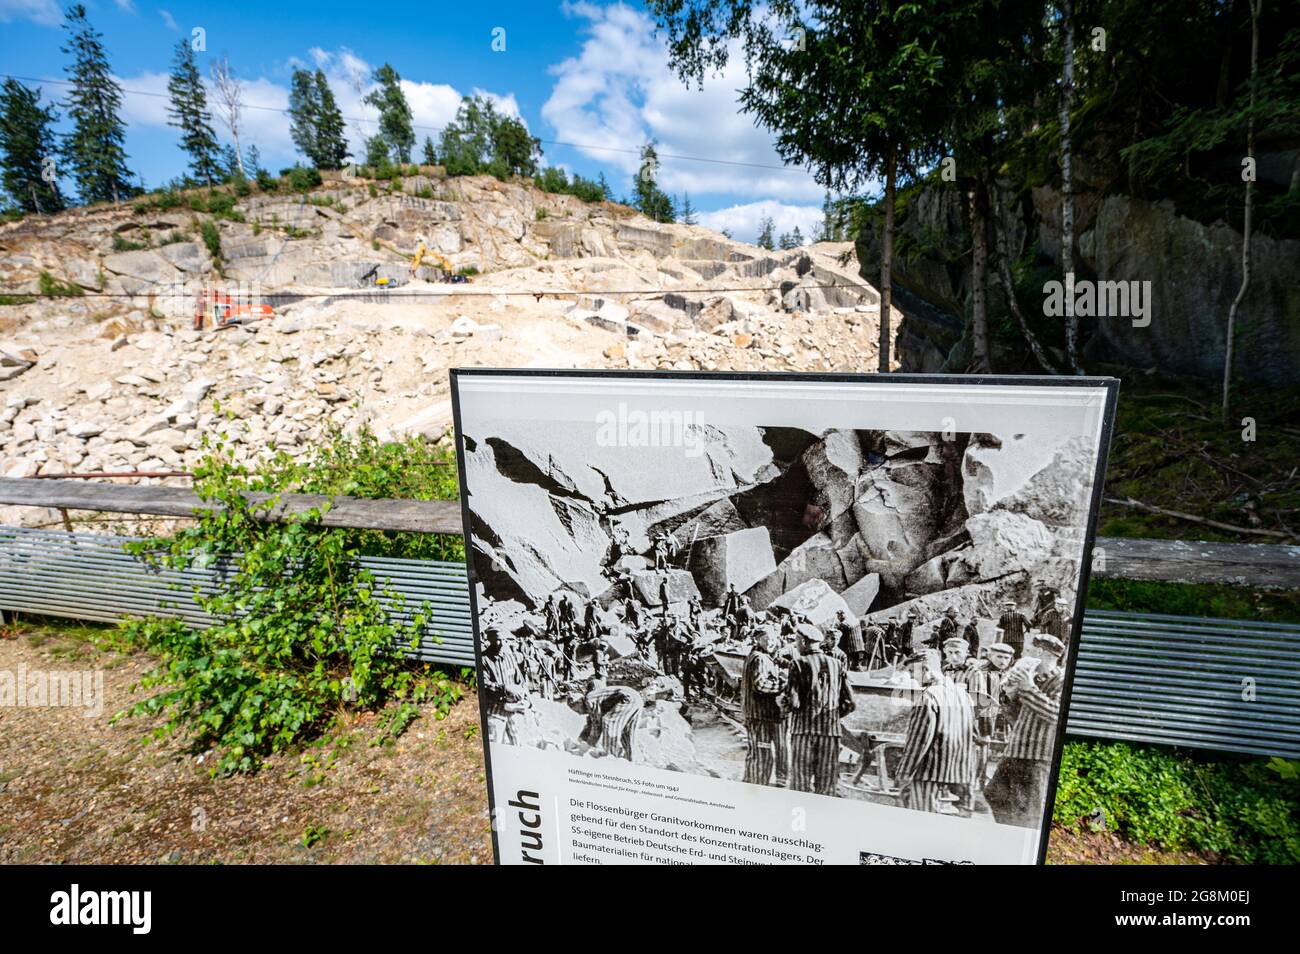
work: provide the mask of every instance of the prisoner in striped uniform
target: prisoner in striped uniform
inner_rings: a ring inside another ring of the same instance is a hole
[[[944,675],[939,654],[933,650],[924,650],[907,659],[907,665],[916,667],[915,675],[924,689],[913,706],[902,756],[895,774],[902,807],[938,813],[941,809],[940,798],[951,788],[958,788],[967,794],[975,776],[977,755],[974,742],[974,710],[966,688]]]
[[[771,630],[764,628],[757,633],[754,648],[746,660],[741,681],[741,709],[747,734],[748,748],[743,781],[755,784],[773,785],[776,775],[778,750],[783,748],[787,729],[786,716],[781,707],[780,697],[787,685],[787,673],[771,655],[776,636]]]
[[[997,769],[985,790],[985,796],[997,822],[1025,827],[1037,827],[1042,821],[1052,760],[1056,742],[1064,675],[1059,663],[1064,651],[1063,642],[1049,634],[1036,634],[1027,652],[1040,660],[1038,670],[1031,675],[1026,671],[1009,675],[1003,694],[1014,699],[1018,708],[1016,719],[1010,730],[1006,748]]]
[[[823,651],[824,636],[814,625],[802,624],[798,629],[803,653],[792,664],[786,696],[791,713],[791,767],[790,786],[792,790],[828,795],[837,795],[839,754],[841,733],[840,718],[852,711],[855,706],[845,664]]]
[[[636,761],[639,754],[636,735],[638,717],[644,706],[644,699],[637,690],[624,686],[607,687],[603,679],[593,678],[587,682],[588,693],[583,697],[588,720],[579,736],[580,740],[615,757]]]
[[[1015,658],[1019,658],[1023,652],[1025,636],[1030,628],[1030,622],[1017,608],[1015,600],[1008,599],[1003,602],[1004,611],[999,619],[998,626],[1001,631],[1001,641],[1011,646]]]
[[[487,644],[482,654],[483,665],[479,674],[479,687],[486,703],[489,740],[511,744],[516,744],[515,716],[525,708],[528,692],[522,658],[518,652],[504,643],[500,629],[490,627],[483,633]]]

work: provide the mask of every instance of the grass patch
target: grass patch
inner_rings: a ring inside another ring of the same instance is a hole
[[[1127,498],[1245,528],[1296,532],[1300,507],[1300,385],[1281,387],[1241,387],[1235,392],[1229,421],[1221,423],[1218,390],[1204,383],[1165,378],[1127,379],[1121,388],[1105,493],[1107,497]],[[1164,515],[1152,514],[1114,504],[1103,504],[1099,522],[1100,535],[1231,542],[1280,543],[1286,539],[1236,532]]]
[[[1193,850],[1224,861],[1251,864],[1300,864],[1300,782],[1285,772],[1293,763],[1241,759],[1120,743],[1070,741],[1064,748],[1053,819],[1065,828],[1078,831],[1103,827],[1135,843],[1170,850]]]
[[[36,301],[36,297],[29,295],[9,295],[0,295],[0,306],[16,306],[29,304]]]
[[[41,271],[39,278],[39,287],[41,295],[45,297],[80,297],[84,295],[84,290],[76,283],[60,281],[46,271]]]

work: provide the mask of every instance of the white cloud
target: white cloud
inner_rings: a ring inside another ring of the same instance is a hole
[[[699,224],[718,231],[728,229],[736,240],[752,243],[756,240],[763,218],[771,218],[774,223],[774,238],[799,228],[805,241],[811,241],[816,236],[824,216],[820,206],[812,206],[785,204],[772,200],[764,200],[698,214]]]
[[[137,10],[134,3],[134,0],[114,0],[116,6],[123,11],[132,14],[137,14]]]
[[[165,24],[168,28],[174,31],[180,30],[177,23],[171,12],[165,9],[159,9],[159,13]]]
[[[650,138],[658,140],[661,159],[660,184],[668,193],[723,193],[768,197],[792,201],[820,198],[823,191],[805,170],[785,167],[772,146],[772,134],[755,126],[751,117],[739,112],[736,90],[745,84],[743,62],[735,55],[722,76],[706,80],[703,90],[689,89],[669,70],[667,50],[647,15],[621,4],[606,7],[580,2],[565,5],[566,14],[585,20],[588,36],[579,54],[550,68],[556,80],[542,113],[560,141],[581,144],[579,152],[634,175],[640,159],[635,151]],[[675,155],[726,159],[743,165],[713,164],[674,159]]]
[[[0,0],[0,22],[11,22],[17,20],[29,20],[38,24],[48,26],[57,26],[63,22],[63,15],[57,0]]]

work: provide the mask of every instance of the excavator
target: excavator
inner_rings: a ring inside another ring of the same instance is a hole
[[[214,329],[221,329],[245,323],[251,320],[272,318],[276,315],[269,304],[241,301],[239,295],[234,298],[228,293],[218,289],[205,287],[195,294],[195,310],[193,318],[193,328],[197,331],[202,331],[207,320],[211,319]]]
[[[410,260],[410,274],[413,278],[422,264],[428,259],[437,264],[442,274],[442,281],[448,283],[469,283],[469,277],[457,273],[450,261],[437,251],[429,246],[424,236],[418,236],[416,251]],[[371,284],[382,287],[390,284],[392,279],[378,276],[378,264],[359,279],[364,284]],[[374,240],[384,247],[397,254],[405,256],[396,246],[389,242],[378,238]]]

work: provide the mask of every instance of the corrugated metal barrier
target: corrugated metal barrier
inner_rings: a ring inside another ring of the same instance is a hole
[[[1175,745],[1261,755],[1300,757],[1300,625],[1089,611],[1085,618],[1068,729],[1072,735]],[[194,569],[182,573],[149,567],[122,551],[128,537],[0,527],[0,609],[110,622],[127,615],[172,614],[198,626],[210,622],[189,597],[193,589],[214,593],[221,584],[220,568]],[[465,568],[459,563],[364,557],[361,562],[384,587],[404,596],[404,616],[428,602],[434,614],[430,632],[414,655],[430,661],[473,666],[474,660]]]
[[[213,622],[192,599],[193,592],[211,594],[220,591],[222,574],[220,567],[192,568],[182,572],[153,567],[123,551],[123,545],[133,538],[102,534],[0,527],[0,609],[95,621],[115,622],[124,616],[161,615],[179,617],[199,627]],[[401,609],[394,615],[407,620],[428,603],[433,619],[414,656],[423,660],[472,666],[475,662],[465,566],[461,563],[364,557],[359,562],[374,575],[379,587],[401,597]],[[381,591],[379,600],[392,607],[394,601]]]

